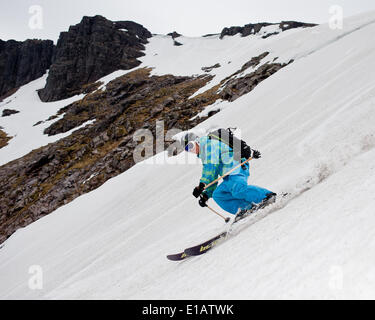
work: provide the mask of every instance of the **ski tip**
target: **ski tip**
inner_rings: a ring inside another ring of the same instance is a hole
[[[189,256],[184,252],[180,252],[182,253],[168,255],[166,256],[168,260],[175,261],[180,261],[184,259]]]

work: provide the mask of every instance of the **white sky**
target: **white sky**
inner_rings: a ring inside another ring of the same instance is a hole
[[[326,23],[330,17],[329,8],[333,5],[341,5],[345,16],[351,16],[366,11],[375,10],[375,0],[260,0],[191,0],[187,1],[175,0],[58,0],[1,0],[0,23],[0,39],[5,40],[11,39],[22,40],[29,38],[37,38],[57,40],[60,32],[68,29],[70,25],[79,23],[84,15],[92,16],[98,14],[102,15],[111,20],[132,20],[145,26],[150,32],[165,34],[174,30],[188,36],[199,36],[210,33],[219,33],[225,27],[257,22],[278,22],[284,20],[296,20],[305,22]],[[29,24],[31,16],[29,10],[32,5],[39,5],[43,10],[43,29],[30,29]]]

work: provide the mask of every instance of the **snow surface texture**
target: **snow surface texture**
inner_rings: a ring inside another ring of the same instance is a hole
[[[261,159],[251,161],[250,183],[266,187],[278,193],[289,192],[291,199],[274,204],[278,209],[269,213],[265,212],[243,221],[238,231],[231,238],[203,256],[191,258],[179,263],[168,261],[165,256],[207,239],[225,227],[223,221],[209,210],[199,207],[191,192],[200,179],[201,166],[193,155],[181,154],[160,165],[166,157],[166,151],[112,179],[96,190],[78,198],[25,228],[19,230],[5,242],[0,250],[0,298],[135,299],[190,299],[311,298],[375,298],[375,230],[375,126],[375,43],[371,40],[375,31],[375,12],[345,20],[344,30],[331,30],[326,26],[280,34],[274,37],[290,37],[289,44],[282,41],[278,52],[290,50],[296,61],[259,85],[250,93],[227,105],[223,110],[199,125],[197,130],[203,130],[215,125],[241,127],[242,137],[263,154]],[[170,57],[169,65],[158,65],[154,72],[184,73],[184,60],[177,62]],[[29,285],[35,275],[28,273],[34,265],[40,266],[43,277],[43,290],[31,290]],[[182,38],[183,46],[174,48],[169,45],[164,52],[187,48]],[[232,50],[239,54],[239,45],[222,53],[223,57]],[[220,61],[207,61],[202,57],[203,64],[208,66]],[[198,53],[191,50],[190,54],[199,58]],[[219,209],[211,200],[212,207]]]

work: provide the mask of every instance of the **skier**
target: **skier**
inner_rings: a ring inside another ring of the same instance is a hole
[[[198,186],[194,188],[193,194],[196,198],[200,197],[199,201],[199,205],[203,207],[207,206],[206,202],[212,197],[219,206],[224,210],[239,217],[250,210],[255,205],[259,205],[264,206],[275,201],[276,193],[260,187],[247,184],[249,173],[249,162],[239,167],[228,175],[223,178],[223,182],[219,185],[216,183],[205,189],[205,186],[220,176],[224,175],[232,169],[240,164],[240,161],[235,160],[234,151],[228,144],[208,136],[199,137],[193,133],[187,133],[181,141],[185,151],[196,154],[201,160],[203,165],[202,175]],[[261,153],[257,150],[253,150],[243,142],[248,149],[248,156],[257,159],[261,157]],[[247,158],[241,158],[241,163]]]

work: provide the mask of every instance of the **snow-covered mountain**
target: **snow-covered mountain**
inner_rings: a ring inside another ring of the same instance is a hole
[[[109,179],[127,170],[134,164],[133,153],[137,145],[133,138],[139,129],[149,130],[156,136],[156,122],[163,121],[165,131],[176,128],[184,130],[190,129],[219,111],[218,103],[222,100],[232,101],[254,89],[257,85],[291,63],[294,59],[280,59],[269,53],[276,43],[291,42],[282,36],[293,30],[315,26],[310,24],[294,22],[275,24],[250,24],[243,27],[224,28],[221,34],[192,39],[184,37],[175,32],[165,36],[155,36],[149,41],[151,33],[141,25],[128,21],[112,22],[100,16],[82,18],[81,22],[60,35],[48,74],[20,88],[13,88],[0,105],[2,112],[0,138],[0,180],[5,181],[0,188],[0,244],[17,230],[50,213],[84,193],[94,190]],[[162,66],[169,65],[172,58],[175,62],[173,73],[165,74]],[[6,49],[2,54],[6,61],[20,60]],[[145,56],[143,63],[135,58]],[[239,51],[231,49],[233,45],[238,46]],[[172,142],[166,141],[162,150]],[[4,62],[0,56],[0,69]]]
[[[191,99],[217,86],[223,91],[227,81],[245,77],[267,63],[277,62],[286,65],[247,93],[229,100],[219,99],[197,114],[202,116],[210,111],[220,111],[197,125],[194,130],[203,131],[213,126],[240,128],[243,138],[253,147],[262,151],[262,158],[251,162],[250,183],[266,187],[278,193],[289,193],[290,197],[273,205],[277,210],[260,212],[243,221],[240,228],[226,241],[203,256],[186,259],[179,263],[168,261],[165,256],[207,239],[225,228],[223,221],[207,209],[201,208],[191,193],[200,178],[201,164],[192,156],[181,153],[173,158],[162,152],[114,177],[95,190],[83,195],[24,228],[17,230],[0,248],[0,298],[5,299],[15,298],[118,299],[179,299],[324,298],[375,298],[375,256],[372,249],[375,245],[374,216],[375,194],[375,82],[375,45],[371,40],[375,31],[375,13],[371,12],[346,19],[342,30],[331,30],[327,25],[289,30],[264,38],[264,34],[242,37],[238,34],[220,39],[219,35],[197,38],[158,36],[149,37],[139,68],[152,67],[151,75],[160,76],[170,73],[176,76],[191,76],[202,73],[202,67],[220,66],[207,69],[212,78],[193,95]],[[257,57],[268,52],[257,65],[237,73],[252,57]],[[5,131],[12,127],[21,113],[0,120]],[[31,290],[36,269],[42,277],[42,288]],[[10,106],[23,98],[16,93],[2,102]],[[9,146],[0,149],[1,154],[12,160],[10,139]],[[34,103],[36,113],[41,112],[43,120],[49,115],[42,113],[44,103]],[[24,117],[23,126],[33,126],[35,119]],[[107,77],[105,83],[128,71],[120,71]],[[33,81],[19,90],[20,94],[35,85]],[[28,135],[23,135],[22,145],[27,146]],[[35,132],[29,139],[39,141]],[[183,45],[175,46],[172,41],[177,41]],[[211,201],[213,208],[222,210]],[[40,146],[48,141],[40,140]]]

